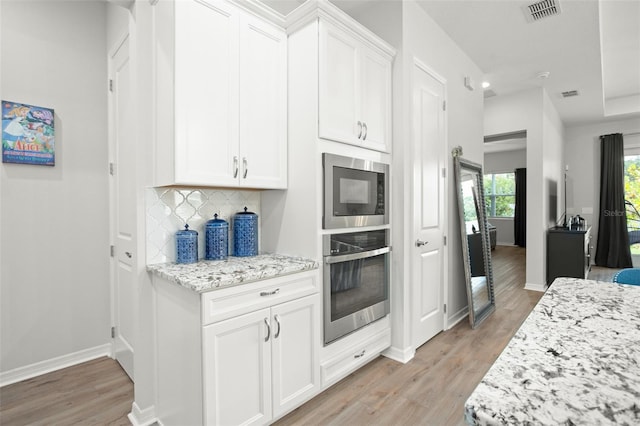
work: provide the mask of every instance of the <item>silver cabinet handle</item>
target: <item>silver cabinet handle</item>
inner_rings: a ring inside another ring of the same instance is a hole
[[[129,258],[132,258],[132,254],[131,253],[127,251],[126,253],[125,251],[125,255]]]
[[[279,293],[280,289],[278,288],[270,292],[265,291],[261,292],[260,291],[260,296],[264,297],[267,296],[275,295],[275,294]]]
[[[358,121],[357,120],[358,129],[359,127],[358,139],[360,139],[362,135],[363,126],[362,122]]]
[[[244,172],[243,174],[243,178],[246,179],[248,171],[248,163],[246,157],[243,157],[243,168]]]
[[[278,315],[276,315],[275,314],[274,319],[276,322],[277,326],[277,330],[275,334],[274,335],[274,339],[278,338],[280,334],[281,326],[281,324]]]
[[[415,241],[417,242],[415,243],[416,247],[420,247],[425,245],[428,244],[428,241],[423,241],[419,239]]]
[[[267,328],[267,334],[264,340],[266,342],[269,340],[271,332],[270,324],[269,323],[268,318],[264,318],[264,322]]]
[[[237,178],[238,174],[238,158],[239,157],[235,156],[233,157],[234,171],[233,177],[236,178]]]
[[[366,123],[363,122],[364,134],[362,138],[364,140],[366,140],[367,136],[368,130]]]
[[[364,349],[358,354],[354,355],[354,357],[355,359],[360,358],[364,356],[366,351]]]

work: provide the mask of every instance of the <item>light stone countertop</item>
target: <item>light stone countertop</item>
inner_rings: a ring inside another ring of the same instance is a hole
[[[261,254],[257,256],[245,257],[229,257],[225,260],[201,260],[197,263],[185,264],[167,263],[147,265],[147,271],[186,288],[200,293],[240,284],[262,280],[309,270],[318,269],[318,262],[303,258],[276,254]]]
[[[634,286],[570,278],[557,278],[550,287],[466,402],[465,407],[465,420],[470,424],[549,425],[553,424],[578,425],[640,425],[640,286]]]

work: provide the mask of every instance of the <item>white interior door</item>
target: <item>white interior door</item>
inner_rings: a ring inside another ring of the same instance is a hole
[[[444,82],[436,77],[424,66],[416,62],[413,69],[414,80],[413,95],[413,147],[414,151],[413,216],[414,252],[412,256],[413,282],[412,286],[413,298],[413,343],[416,348],[444,329],[444,264],[445,260],[444,233],[445,226],[444,215],[445,196],[444,173],[446,142],[444,109],[445,93]]]
[[[113,251],[112,264],[112,274],[113,298],[112,302],[113,328],[112,333],[115,357],[133,381],[134,332],[136,295],[134,273],[137,261],[134,250],[136,246],[136,215],[135,142],[134,111],[132,103],[131,70],[129,55],[129,37],[127,36],[114,48],[109,58],[110,92],[109,120],[110,124],[110,163],[111,222]]]

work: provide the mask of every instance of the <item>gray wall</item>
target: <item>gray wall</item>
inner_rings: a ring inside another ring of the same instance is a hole
[[[55,145],[56,163],[54,167],[12,164],[2,164],[0,178],[1,205],[0,276],[0,373],[6,378],[7,372],[61,357],[81,358],[86,354],[108,351],[110,347],[109,219],[108,190],[106,8],[103,2],[53,1],[3,1],[1,7],[1,76],[0,87],[2,99],[52,108],[55,112]]]

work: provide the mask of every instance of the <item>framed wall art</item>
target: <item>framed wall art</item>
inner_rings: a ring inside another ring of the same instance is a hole
[[[2,100],[2,162],[54,166],[55,160],[54,109]]]

